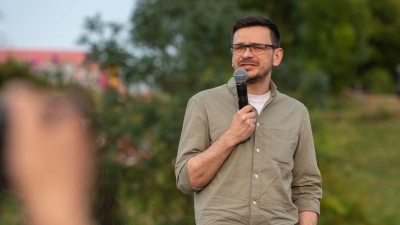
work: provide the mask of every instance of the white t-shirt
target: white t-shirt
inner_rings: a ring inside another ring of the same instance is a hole
[[[269,92],[263,95],[254,95],[248,94],[248,98],[249,104],[250,104],[257,110],[258,114],[260,114],[264,105],[268,100],[270,97],[270,90]]]

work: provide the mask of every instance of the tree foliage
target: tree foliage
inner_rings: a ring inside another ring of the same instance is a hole
[[[145,80],[151,85],[173,95],[179,92],[190,91],[189,95],[205,88],[217,85],[226,81],[233,72],[230,66],[229,59],[230,29],[232,22],[241,14],[234,2],[222,1],[215,2],[201,1],[190,2],[178,0],[172,1],[139,1],[137,8],[131,20],[133,26],[131,30],[132,43],[139,49],[141,56],[136,63],[135,72],[131,75],[138,79]],[[231,13],[224,13],[228,8]]]

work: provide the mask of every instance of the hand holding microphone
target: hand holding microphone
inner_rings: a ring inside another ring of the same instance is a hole
[[[246,81],[248,76],[246,71],[242,67],[235,70],[233,77],[235,79],[236,83],[238,98],[239,111],[235,115],[230,128],[237,128],[237,132],[236,136],[241,136],[239,137],[242,141],[249,140],[252,132],[254,131],[255,127],[256,118],[256,114],[253,110],[252,106],[248,104],[247,85]],[[247,137],[247,139],[243,138]]]

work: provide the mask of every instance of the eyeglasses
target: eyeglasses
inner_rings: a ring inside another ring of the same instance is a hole
[[[260,44],[255,43],[251,44],[247,44],[249,45],[241,44],[233,44],[228,47],[230,48],[232,53],[237,54],[242,54],[245,52],[246,48],[249,48],[251,53],[255,54],[260,53],[265,50],[269,47],[274,48],[272,49],[278,48],[277,46],[269,44]]]

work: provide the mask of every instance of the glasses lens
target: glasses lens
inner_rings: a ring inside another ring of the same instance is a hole
[[[257,52],[262,51],[266,49],[265,46],[266,45],[255,44],[254,44],[250,45],[250,47],[252,52]]]
[[[244,45],[236,44],[237,45],[232,45],[231,49],[233,53],[238,54],[242,54],[240,53],[244,52],[245,47]]]
[[[249,49],[253,54],[255,53],[259,53],[265,50],[269,47],[274,48],[274,46],[273,45],[263,44],[253,44],[247,45],[239,44],[235,44],[230,46],[231,48],[232,53],[238,54],[242,54],[244,53],[246,48],[250,48]]]

